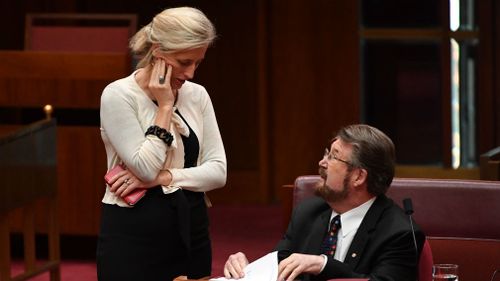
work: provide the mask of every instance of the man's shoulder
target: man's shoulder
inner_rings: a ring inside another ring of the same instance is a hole
[[[321,198],[316,196],[312,196],[312,197],[306,199],[299,203],[295,209],[296,214],[297,213],[308,214],[320,213],[325,211],[331,209],[331,208],[325,200]]]
[[[384,196],[377,198],[376,203],[374,206],[376,208],[380,208],[379,224],[384,225],[386,229],[390,229],[396,232],[403,231],[407,231],[411,229],[410,222],[410,218],[405,213],[403,209],[391,199],[387,197]],[[417,231],[419,228],[417,224],[413,225]]]
[[[394,219],[405,219],[406,221],[406,216],[404,212],[393,200],[389,198],[384,195],[379,195],[370,209],[373,213],[374,212],[380,213],[381,219],[388,218],[391,220]]]

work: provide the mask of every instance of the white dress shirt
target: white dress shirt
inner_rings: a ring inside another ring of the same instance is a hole
[[[369,200],[361,205],[342,214],[341,215],[341,227],[338,234],[336,251],[334,255],[334,259],[338,260],[343,262],[346,256],[347,252],[356,233],[364,217],[373,203],[377,197],[373,197],[373,198]],[[330,221],[337,215],[333,210]]]

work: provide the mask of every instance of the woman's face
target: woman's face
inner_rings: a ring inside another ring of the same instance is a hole
[[[172,65],[171,83],[171,87],[176,90],[181,88],[184,82],[193,78],[195,72],[197,68],[204,58],[208,46],[203,47],[170,53],[166,53],[161,51],[156,52],[156,57],[164,59],[167,65]]]

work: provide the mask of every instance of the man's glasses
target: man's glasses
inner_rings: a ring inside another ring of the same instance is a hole
[[[344,163],[350,166],[352,166],[354,165],[350,162],[339,158],[335,155],[332,153],[330,153],[330,151],[327,147],[324,152],[324,156],[322,157],[327,157],[325,158],[329,161],[336,160]]]

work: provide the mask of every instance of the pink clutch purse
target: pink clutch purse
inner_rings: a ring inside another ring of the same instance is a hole
[[[124,197],[122,199],[128,204],[132,206],[136,204],[145,194],[147,189],[143,188],[136,188],[130,193]],[[117,165],[111,169],[104,177],[105,181],[108,185],[110,185],[109,181],[113,176],[119,172],[124,170],[123,166],[121,165]]]

